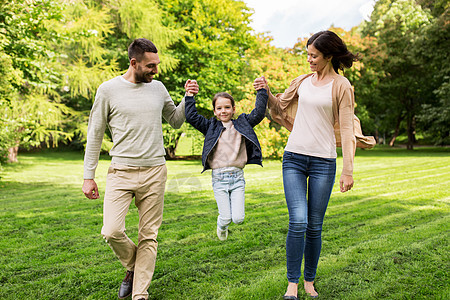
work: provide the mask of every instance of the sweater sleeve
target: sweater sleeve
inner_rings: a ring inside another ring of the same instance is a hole
[[[163,117],[172,127],[177,129],[181,127],[185,120],[185,98],[183,98],[181,102],[177,107],[175,104],[166,89],[165,93],[166,95],[164,101],[164,105],[162,113]]]
[[[339,104],[338,105],[339,123],[341,139],[343,160],[343,167],[342,174],[352,176],[353,172],[353,166],[354,158],[356,147],[356,142],[354,134],[354,95],[352,87],[349,85],[344,87],[340,94]]]
[[[98,164],[99,156],[108,118],[109,110],[109,105],[104,90],[101,85],[97,91],[97,93],[90,114],[87,135],[87,141],[84,160],[84,179],[95,179],[95,171]]]

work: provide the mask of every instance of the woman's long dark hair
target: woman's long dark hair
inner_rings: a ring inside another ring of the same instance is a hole
[[[336,73],[338,73],[338,69],[344,70],[344,68],[350,68],[353,64],[353,62],[358,60],[359,58],[358,54],[355,55],[348,50],[345,44],[339,36],[333,32],[326,30],[328,31],[321,31],[315,34],[309,38],[307,42],[307,46],[312,45],[319,51],[323,54],[325,58],[332,56],[331,62]]]

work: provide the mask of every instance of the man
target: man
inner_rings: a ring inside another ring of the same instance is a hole
[[[118,298],[123,299],[131,295],[133,299],[147,299],[149,286],[154,272],[157,249],[157,233],[162,221],[164,194],[167,171],[165,164],[162,125],[162,117],[174,128],[179,128],[185,120],[185,105],[184,100],[176,107],[163,84],[152,77],[158,73],[159,58],[157,49],[151,41],[141,38],[133,41],[128,49],[130,63],[127,72],[100,85],[90,115],[84,164],[84,182],[82,190],[88,199],[99,199],[98,187],[94,179],[103,137],[107,125],[112,135],[113,146],[110,152],[112,159],[107,176],[104,201],[102,234],[127,271],[119,290]],[[125,217],[133,197],[139,213],[139,229],[137,246],[125,233]],[[198,84],[194,81],[185,83],[185,91],[190,94],[198,94]]]

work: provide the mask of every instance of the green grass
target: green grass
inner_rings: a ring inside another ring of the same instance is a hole
[[[382,148],[369,151],[358,151],[355,161],[355,186],[349,193],[341,194],[335,186],[325,220],[323,236],[323,247],[316,280],[316,287],[322,299],[450,299],[449,277],[450,263],[449,250],[450,153],[448,148],[423,148],[412,151]],[[82,154],[70,152],[43,152],[19,155],[20,164],[3,166],[0,182],[0,299],[117,299],[117,290],[125,271],[100,235],[102,223],[102,201],[85,199],[81,192],[82,176]],[[169,175],[165,200],[164,220],[159,235],[159,245],[156,269],[149,291],[151,299],[281,299],[287,283],[285,275],[285,241],[288,219],[283,193],[280,161],[264,161],[264,167],[246,166],[246,221],[241,225],[230,225],[229,240],[220,243],[215,234],[217,210],[210,184],[210,172],[201,173],[200,161],[168,161]],[[133,240],[137,239],[137,211],[133,204],[127,217],[127,232]],[[109,158],[102,157],[97,172],[97,182],[103,195]],[[307,298],[300,288],[299,299]],[[338,158],[338,170],[343,161]]]

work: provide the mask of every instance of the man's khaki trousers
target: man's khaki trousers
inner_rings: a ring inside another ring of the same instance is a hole
[[[148,290],[154,271],[157,252],[157,234],[162,221],[165,185],[167,177],[167,170],[165,165],[150,167],[136,167],[113,164],[109,167],[107,176],[104,202],[102,234],[124,267],[130,271],[134,271],[133,290],[132,299],[148,298]],[[139,215],[138,246],[125,234],[125,218],[133,197],[135,198],[135,204],[138,209]]]

